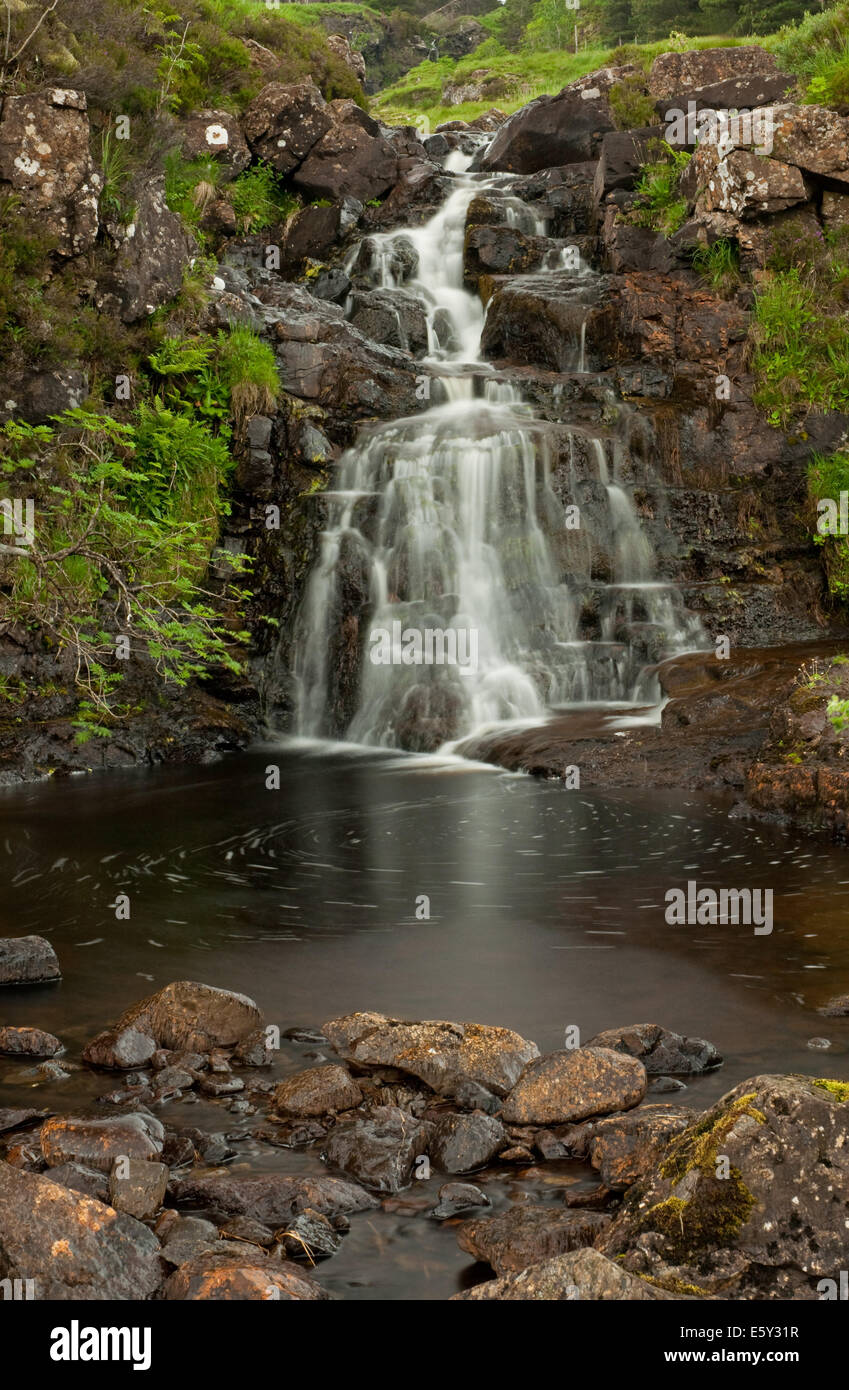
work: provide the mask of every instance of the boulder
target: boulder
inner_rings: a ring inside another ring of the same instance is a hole
[[[10,1027],[0,1027],[0,1053],[8,1055],[41,1058],[52,1057],[64,1050],[61,1041],[53,1035],[40,1029],[28,1027]]]
[[[594,1125],[589,1143],[589,1158],[592,1166],[599,1171],[602,1184],[609,1190],[623,1190],[645,1175],[654,1160],[657,1146],[665,1144],[686,1128],[695,1118],[695,1112],[689,1108],[663,1104],[646,1104],[624,1115],[615,1115],[599,1121]]]
[[[507,1142],[507,1133],[498,1120],[480,1111],[474,1111],[468,1114],[445,1114],[434,1121],[429,1149],[429,1154],[436,1167],[447,1173],[464,1173],[486,1165]]]
[[[606,281],[588,281],[586,277],[563,271],[496,281],[489,302],[481,343],[482,352],[486,357],[530,365],[539,365],[560,373],[577,370],[580,360],[582,338],[590,352],[589,367],[606,365],[606,352],[619,351],[619,339],[608,301]]]
[[[484,170],[528,174],[544,169],[590,160],[598,156],[604,134],[616,128],[607,95],[620,74],[620,69],[610,68],[591,74],[566,87],[557,95],[540,97],[522,108],[502,124],[477,166]]]
[[[98,1066],[121,1068],[139,1066],[149,1059],[157,1048],[204,1052],[216,1047],[232,1047],[256,1031],[263,1021],[262,1013],[254,1001],[243,995],[196,982],[176,981],[130,1007],[114,1027],[99,1035],[89,1043],[83,1053],[84,1059]],[[144,1039],[150,1040],[154,1045],[148,1052]]]
[[[817,1298],[817,1278],[835,1278],[845,1256],[845,1234],[849,1210],[849,1085],[805,1077],[764,1075],[742,1082],[667,1145],[653,1171],[629,1189],[619,1215],[598,1243],[602,1252],[624,1257],[624,1268],[665,1279],[669,1270],[688,1283],[727,1298]]]
[[[452,1301],[643,1301],[686,1298],[691,1295],[674,1294],[653,1284],[647,1279],[629,1273],[593,1249],[588,1248],[556,1256],[517,1273],[493,1280],[452,1296]]]
[[[61,973],[56,955],[50,943],[41,937],[35,935],[19,938],[9,937],[0,939],[0,985],[44,982],[61,978]]]
[[[58,367],[48,370],[23,372],[4,379],[3,388],[4,399],[0,404],[0,418],[4,419],[13,417],[35,424],[49,423],[51,417],[82,405],[89,393],[89,376],[87,371],[77,367]]]
[[[328,1216],[358,1212],[377,1206],[377,1201],[359,1185],[339,1178],[296,1176],[274,1173],[245,1176],[212,1173],[189,1177],[172,1182],[170,1190],[175,1200],[227,1215],[245,1215],[274,1228],[285,1224],[292,1215],[309,1208]]]
[[[253,154],[283,175],[289,175],[302,163],[313,147],[333,126],[333,118],[318,87],[310,81],[286,86],[279,83],[268,83],[248,106],[242,116],[242,129]]]
[[[610,1048],[639,1058],[648,1074],[683,1075],[702,1073],[720,1066],[723,1059],[713,1044],[701,1038],[683,1036],[655,1024],[640,1024],[622,1028],[605,1030],[588,1041],[586,1046]]]
[[[451,1182],[439,1187],[437,1205],[430,1214],[438,1220],[455,1217],[469,1210],[479,1207],[487,1207],[491,1205],[490,1200],[481,1189],[470,1183]]]
[[[831,108],[819,106],[803,106],[787,103],[775,107],[772,113],[773,129],[772,158],[795,166],[807,173],[830,179],[842,184],[849,184],[849,117],[839,115]]]
[[[697,114],[703,110],[749,112],[772,103],[782,102],[797,80],[793,75],[781,72],[765,72],[741,77],[732,77],[703,86],[684,89],[680,92],[659,97],[656,103],[656,111],[665,120],[674,120],[679,112],[685,116],[694,110]]]
[[[688,166],[686,184],[688,189],[695,189],[696,213],[728,212],[737,217],[750,219],[776,213],[806,202],[809,196],[804,177],[799,168],[775,158],[767,158],[747,149],[733,149],[723,157],[717,144],[707,143],[699,146]]]
[[[288,1078],[278,1086],[274,1094],[274,1109],[282,1115],[317,1116],[348,1110],[359,1105],[362,1100],[362,1091],[345,1067],[335,1064],[308,1069]]]
[[[282,1250],[294,1257],[305,1257],[311,1261],[332,1256],[337,1252],[342,1243],[342,1235],[327,1217],[308,1209],[291,1218],[287,1225],[287,1229],[281,1240]]]
[[[778,71],[776,57],[758,45],[662,53],[654,59],[648,75],[648,90],[652,96],[662,98],[734,79],[743,79],[771,77]]]
[[[467,1222],[460,1229],[457,1237],[460,1248],[491,1267],[500,1276],[523,1270],[563,1253],[593,1244],[598,1235],[610,1224],[610,1217],[599,1213],[571,1210],[528,1202],[515,1204],[497,1215]]]
[[[654,126],[625,131],[609,131],[602,138],[593,184],[593,191],[596,201],[601,202],[607,194],[618,189],[633,189],[643,165],[649,160],[652,142],[664,138],[663,126]]]
[[[105,312],[118,314],[124,323],[133,323],[151,315],[156,309],[176,296],[182,284],[184,271],[199,251],[195,240],[186,230],[180,217],[169,210],[166,202],[164,177],[155,177],[139,191],[135,221],[121,230],[122,239],[113,262],[101,276],[98,285],[98,306]]]
[[[247,168],[251,160],[251,152],[237,121],[232,113],[220,110],[201,110],[191,114],[181,126],[183,157],[188,160],[210,157],[214,158],[225,181],[234,177]]]
[[[361,52],[352,49],[349,39],[343,34],[334,33],[326,35],[326,43],[328,48],[341,59],[362,85],[366,82],[366,62]]]
[[[605,1048],[586,1047],[548,1054],[529,1064],[502,1107],[502,1117],[507,1124],[565,1124],[589,1117],[632,1108],[644,1097],[647,1084],[645,1068],[639,1060]]]
[[[14,194],[19,200],[22,214],[55,241],[56,252],[70,258],[88,251],[95,242],[99,227],[98,204],[103,178],[95,168],[90,151],[90,131],[84,92],[49,87],[43,93],[4,97],[0,119],[0,192]]]
[[[399,289],[378,289],[365,292],[356,292],[352,298],[350,319],[351,325],[366,337],[383,345],[411,352],[416,356],[423,356],[428,350],[428,336],[427,321],[419,299],[410,292]]]
[[[314,145],[293,176],[293,184],[308,197],[337,199],[351,197],[364,204],[387,193],[399,178],[398,157],[392,146],[380,133],[379,127],[353,103],[345,103],[346,110],[332,112],[336,120]]]
[[[49,1174],[50,1180],[83,1195],[96,1198],[106,1204],[110,1204],[109,1191],[109,1183],[105,1173],[74,1162],[68,1162],[51,1168]]]
[[[497,1095],[504,1096],[512,1089],[527,1063],[540,1055],[537,1046],[508,1029],[471,1023],[432,1022],[408,1022],[373,1013],[355,1013],[325,1024],[322,1031],[337,1052],[360,1067],[392,1067],[417,1077],[439,1095],[450,1097],[462,1082],[474,1082]]]
[[[428,1152],[429,1127],[398,1106],[377,1106],[366,1118],[342,1121],[329,1133],[322,1156],[328,1164],[349,1174],[365,1187],[379,1192],[396,1193],[409,1184],[416,1160]]]
[[[113,1208],[141,1220],[154,1217],[162,1206],[166,1192],[169,1178],[169,1168],[163,1163],[124,1158],[113,1163],[109,1180],[109,1198]]]
[[[105,1301],[147,1299],[158,1289],[162,1278],[157,1238],[144,1225],[95,1199],[77,1194],[47,1178],[17,1170],[6,1163],[0,1163],[0,1274],[4,1278],[34,1279],[37,1300]]]
[[[311,1301],[327,1300],[331,1295],[305,1272],[290,1262],[273,1261],[248,1246],[243,1253],[201,1253],[179,1267],[168,1279],[163,1287],[162,1298],[176,1301],[261,1300]]]
[[[135,1113],[99,1119],[93,1118],[57,1117],[46,1121],[40,1132],[41,1151],[49,1167],[76,1162],[109,1173],[115,1158],[122,1157],[157,1161],[163,1149],[164,1129],[158,1120],[147,1114]]]

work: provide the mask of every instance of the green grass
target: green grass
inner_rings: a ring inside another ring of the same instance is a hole
[[[830,455],[814,454],[808,465],[807,473],[808,521],[813,542],[820,548],[829,591],[832,596],[843,602],[849,600],[849,538],[839,533],[839,502],[841,492],[849,492],[849,452],[843,450]],[[838,509],[838,520],[832,525],[828,510],[818,508],[821,502],[828,502]]]
[[[691,156],[688,152],[674,149],[664,141],[661,146],[658,158],[644,165],[635,187],[637,201],[634,207],[627,215],[627,220],[660,231],[667,237],[672,236],[684,222],[687,212],[687,201],[679,194],[678,185],[679,176],[688,163]]]
[[[772,49],[783,69],[798,75],[805,101],[844,108],[849,106],[849,4],[844,2],[815,13],[809,13],[797,24],[784,26],[778,33],[765,41],[765,46]]]
[[[725,297],[730,297],[741,283],[739,250],[735,243],[722,239],[709,246],[698,248],[693,257],[693,268],[713,292]]]

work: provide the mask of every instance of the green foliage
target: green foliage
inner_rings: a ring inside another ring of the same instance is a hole
[[[281,391],[274,354],[270,346],[259,339],[246,325],[232,324],[228,333],[218,333],[216,365],[218,375],[228,393],[232,417],[239,421],[254,415],[272,413],[276,407]]]
[[[799,77],[806,102],[837,106],[838,110],[849,106],[849,3],[841,2],[805,15],[798,23],[785,25],[770,44],[781,66]]]
[[[236,215],[240,229],[245,233],[262,230],[283,221],[299,207],[297,199],[283,190],[276,172],[269,165],[259,162],[238,176],[228,188],[227,195]]]
[[[196,234],[206,206],[220,179],[221,172],[219,163],[211,156],[202,156],[193,160],[185,160],[179,150],[175,149],[168,152],[164,160],[166,202],[171,210],[181,216],[184,221]]]
[[[105,215],[125,224],[130,220],[132,210],[125,205],[124,194],[130,175],[130,168],[126,142],[117,140],[111,128],[107,128],[103,133],[101,139],[100,161],[103,184],[100,200],[100,209]]]
[[[834,597],[843,602],[849,601],[849,537],[840,533],[839,506],[841,493],[849,493],[849,451],[843,450],[830,455],[814,454],[809,462],[807,472],[808,519],[814,544],[820,547],[829,591]]]
[[[644,78],[639,74],[634,74],[623,79],[612,88],[609,98],[611,109],[619,129],[632,130],[657,124],[658,118],[653,98],[646,91]]]
[[[689,152],[675,149],[665,142],[658,142],[661,147],[658,158],[644,165],[636,185],[637,203],[628,216],[637,224],[656,229],[671,237],[686,219],[687,201],[678,193],[678,178],[690,159]]]
[[[693,256],[693,268],[713,291],[723,297],[730,297],[736,290],[740,282],[740,271],[739,250],[735,243],[729,240],[721,239],[708,246],[698,248]]]
[[[813,408],[820,410],[844,410],[849,408],[849,338],[846,331],[846,315],[849,304],[849,233],[844,230],[824,236],[800,219],[790,219],[772,236],[767,263],[768,273],[756,296],[752,362],[758,385],[753,398],[773,425],[784,426]]]
[[[849,725],[849,699],[841,699],[836,696],[831,696],[827,708],[827,715],[835,731],[839,733]],[[844,1101],[847,1097],[847,1089],[844,1085],[840,1099]],[[824,1081],[815,1084],[825,1085]]]

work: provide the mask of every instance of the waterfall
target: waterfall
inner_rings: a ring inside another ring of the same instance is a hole
[[[484,312],[479,299],[463,287],[464,232],[469,202],[482,189],[504,193],[506,223],[539,229],[539,220],[509,193],[510,176],[458,175],[443,205],[427,224],[371,236],[370,280],[376,288],[403,288],[419,297],[428,322],[428,365],[436,374],[440,401],[420,413],[365,432],[340,460],[337,485],[326,495],[327,523],[296,626],[294,642],[298,733],[308,737],[343,737],[350,742],[431,750],[499,721],[541,720],[549,709],[578,702],[657,700],[660,690],[646,666],[647,632],[655,632],[667,651],[697,645],[698,623],[686,614],[673,586],[653,582],[654,557],[630,495],[609,465],[604,440],[587,440],[607,502],[606,532],[612,540],[613,580],[594,595],[596,631],[584,634],[587,583],[564,577],[559,553],[564,536],[581,548],[579,520],[552,487],[551,426],[535,419],[518,391],[478,360]],[[584,370],[585,328],[575,354]],[[574,273],[583,280],[592,272],[583,262]]]

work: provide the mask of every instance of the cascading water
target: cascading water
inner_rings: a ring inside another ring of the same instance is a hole
[[[653,553],[627,491],[610,473],[603,441],[590,441],[607,499],[616,577],[600,601],[600,631],[595,641],[581,636],[582,595],[577,585],[564,581],[556,556],[558,539],[571,522],[551,483],[550,426],[536,420],[516,389],[478,360],[485,315],[479,299],[463,287],[464,236],[468,204],[484,189],[502,197],[506,222],[537,235],[544,224],[509,191],[510,178],[459,174],[444,205],[426,225],[372,236],[370,276],[374,286],[416,294],[428,318],[428,365],[443,400],[420,413],[365,433],[340,461],[337,486],[327,495],[328,521],[294,635],[298,731],[301,735],[430,750],[498,721],[539,720],[549,708],[576,702],[653,700],[660,692],[645,670],[645,647],[622,639],[623,626],[660,629],[668,651],[694,646],[699,624],[687,618],[672,586],[652,583]],[[339,623],[353,624],[359,671],[355,701],[339,699],[331,655]],[[355,570],[368,597],[357,612],[344,610],[346,575]],[[575,348],[574,370],[585,369],[584,332]],[[435,646],[424,650],[411,639],[431,633]],[[582,262],[573,271],[581,280],[591,273]]]

